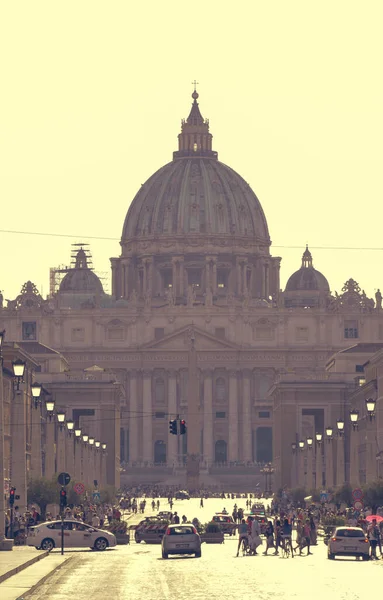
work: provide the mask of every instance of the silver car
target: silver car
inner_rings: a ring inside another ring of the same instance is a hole
[[[162,539],[162,558],[167,559],[170,554],[195,554],[195,557],[201,557],[201,540],[199,535],[193,524],[187,523],[181,524],[170,524],[167,529]]]
[[[369,560],[370,543],[365,533],[362,528],[342,526],[344,527],[337,527],[328,541],[328,558],[333,559],[337,556],[352,556],[361,557],[365,560]]]

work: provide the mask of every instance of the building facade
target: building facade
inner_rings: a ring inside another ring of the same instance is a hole
[[[24,285],[19,296],[0,309],[0,326],[6,327],[8,338],[26,344],[38,342],[58,351],[66,358],[70,372],[80,377],[84,370],[95,367],[113,373],[123,389],[113,414],[106,416],[99,408],[100,398],[66,400],[68,415],[75,415],[75,411],[93,411],[89,419],[102,419],[113,429],[126,479],[135,470],[160,465],[171,470],[182,467],[190,436],[197,436],[201,464],[207,475],[218,477],[218,466],[251,468],[260,463],[275,462],[279,483],[291,483],[291,465],[282,461],[293,437],[302,435],[306,416],[314,416],[314,428],[326,428],[325,419],[314,415],[327,392],[320,385],[309,407],[294,394],[280,406],[281,394],[268,391],[286,376],[295,382],[302,376],[321,380],[327,362],[334,353],[360,341],[383,342],[383,317],[380,292],[371,300],[353,279],[347,281],[340,293],[332,293],[327,279],[313,266],[313,257],[307,247],[298,270],[289,278],[285,290],[281,290],[279,278],[281,258],[273,255],[266,218],[258,199],[244,178],[220,161],[213,147],[208,121],[202,117],[194,91],[191,111],[182,126],[174,159],[151,176],[134,197],[122,228],[121,255],[111,259],[112,294],[105,294],[101,282],[90,266],[86,245],[76,248],[73,264],[47,299],[43,299],[30,281]],[[197,432],[190,432],[180,440],[170,434],[168,420],[177,416],[188,418],[188,389],[189,341],[193,334],[197,356]],[[343,393],[341,385],[330,404],[335,413]]]

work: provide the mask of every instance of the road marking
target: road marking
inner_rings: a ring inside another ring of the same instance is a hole
[[[166,579],[164,575],[160,570],[159,573],[159,577],[162,591],[164,595],[164,598],[167,599],[170,597],[170,592]]]

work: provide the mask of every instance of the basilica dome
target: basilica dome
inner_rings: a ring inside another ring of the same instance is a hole
[[[179,136],[179,150],[173,154],[173,161],[162,167],[150,177],[137,193],[127,213],[122,234],[122,244],[138,237],[177,236],[193,234],[212,236],[233,236],[249,238],[257,243],[268,247],[270,243],[267,222],[259,200],[246,181],[232,169],[219,161],[217,153],[212,150],[212,139],[208,121],[203,119],[197,102],[198,94],[194,91],[192,108],[188,119],[182,122],[182,130]]]
[[[312,256],[307,246],[302,258],[302,265],[300,269],[291,275],[286,284],[285,292],[300,292],[305,291],[330,292],[329,284],[324,275],[313,267]]]
[[[103,294],[104,292],[102,284],[99,278],[88,265],[88,258],[83,248],[80,248],[76,254],[74,267],[69,270],[63,278],[60,285],[59,292],[62,293],[68,292],[72,293]]]

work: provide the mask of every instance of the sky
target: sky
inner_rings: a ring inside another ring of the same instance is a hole
[[[353,276],[370,297],[383,285],[383,202],[383,117],[382,38],[383,5],[382,1],[246,0],[207,0],[87,1],[20,0],[2,4],[0,27],[0,238],[0,287],[6,300],[16,297],[25,281],[32,280],[45,297],[49,292],[49,268],[69,264],[72,242],[89,242],[95,270],[106,277],[107,289],[111,292],[109,258],[120,254],[119,242],[126,213],[138,189],[153,172],[172,159],[182,119],[189,115],[193,80],[197,79],[201,113],[210,120],[214,148],[222,160],[245,178],[259,198],[267,219],[272,242],[271,255],[282,257],[281,288],[300,265],[306,242],[312,251],[314,266],[328,278],[331,290],[339,291],[346,280]]]

